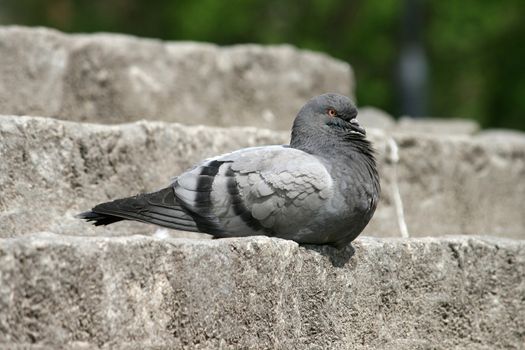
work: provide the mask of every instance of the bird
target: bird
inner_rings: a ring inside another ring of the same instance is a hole
[[[262,235],[286,239],[309,245],[329,245],[341,248],[353,241],[364,229],[374,214],[380,195],[380,182],[376,164],[374,148],[357,120],[358,111],[353,101],[346,96],[334,93],[327,93],[312,98],[300,109],[293,123],[290,143],[286,145],[271,145],[245,148],[205,160],[174,178],[168,186],[155,192],[140,194],[99,204],[76,216],[97,226],[110,224],[123,220],[133,220],[173,229],[211,234],[215,238],[240,237]]]

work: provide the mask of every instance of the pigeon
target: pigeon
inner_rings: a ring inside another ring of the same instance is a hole
[[[310,99],[299,111],[294,121],[289,145],[275,145],[246,148],[205,160],[173,179],[172,183],[161,190],[98,204],[89,211],[78,214],[78,218],[84,219],[96,225],[107,225],[123,220],[133,220],[179,230],[207,233],[217,238],[263,235],[292,240],[302,244],[345,246],[360,234],[371,219],[380,196],[380,184],[372,145],[366,138],[366,133],[357,120],[357,108],[348,97],[333,93],[328,93]]]

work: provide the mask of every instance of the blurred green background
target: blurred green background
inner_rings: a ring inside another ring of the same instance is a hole
[[[479,0],[475,1],[409,0],[156,0],[149,1],[131,0],[0,0],[0,15],[3,24],[38,25],[56,28],[66,32],[117,32],[170,40],[191,40],[211,42],[223,45],[242,43],[289,43],[299,47],[323,52],[350,63],[356,71],[358,105],[372,105],[383,109],[395,116],[405,114],[476,119],[483,127],[501,127],[525,130],[525,42],[525,0]],[[421,68],[411,89],[417,99],[416,107],[406,105],[407,77],[400,68],[406,52],[417,52],[413,58]]]

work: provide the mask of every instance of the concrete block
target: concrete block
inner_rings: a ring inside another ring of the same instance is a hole
[[[326,92],[337,92],[352,96],[354,87],[353,73],[349,65],[322,54],[297,49],[288,45],[273,46],[241,45],[226,47],[200,43],[166,42],[113,34],[67,35],[51,29],[16,27],[0,27],[0,114],[13,115],[33,115],[80,121],[107,123],[120,123],[143,119],[223,126],[249,126],[288,130],[299,108],[311,97]]]
[[[0,122],[0,237],[8,237],[43,230],[51,230],[56,233],[71,234],[75,233],[105,235],[155,232],[154,226],[135,223],[116,224],[103,229],[97,229],[73,217],[76,213],[90,208],[98,202],[158,189],[169,184],[172,177],[187,169],[200,160],[244,147],[268,144],[281,144],[289,141],[288,133],[244,127],[226,129],[214,127],[188,126],[158,122],[140,122],[115,126],[74,123],[47,118],[2,116]]]
[[[378,108],[369,106],[359,107],[358,119],[361,125],[367,129],[370,128],[385,130],[393,130],[396,126],[396,120],[390,115],[384,111]]]
[[[168,184],[170,179],[202,159],[244,147],[288,143],[289,133],[250,128],[223,128],[181,125],[158,122],[140,122],[115,126],[75,123],[46,118],[0,116],[0,196],[0,237],[8,237],[44,230],[62,234],[125,235],[137,233],[154,233],[157,227],[135,223],[119,223],[102,228],[95,228],[79,220],[73,219],[73,215],[103,201],[158,189]],[[377,129],[369,129],[368,134],[376,149],[382,188],[382,197],[375,215],[363,234],[386,237],[429,236],[451,234],[494,235],[523,239],[525,235],[525,217],[521,206],[525,195],[525,138],[501,139],[482,137],[388,133]]]
[[[261,237],[215,240],[162,239],[140,236],[114,238],[65,236],[43,233],[34,235],[0,240],[0,347],[32,349],[51,348],[191,348],[368,349],[523,349],[525,342],[525,246],[523,241],[462,237],[415,239],[376,239],[361,237],[355,243],[355,253],[349,248],[340,252],[328,247],[300,247],[294,242]]]
[[[444,118],[419,118],[401,117],[397,124],[396,130],[399,132],[418,133],[429,134],[462,135],[462,134],[473,135],[479,132],[480,128],[479,124],[473,120],[466,119]]]
[[[523,207],[523,201],[525,197],[525,137],[498,141],[493,138],[483,138],[463,136],[439,135],[393,135],[399,150],[399,161],[397,165],[397,182],[404,208],[404,218],[411,236],[427,236],[449,234],[493,235],[525,239],[525,217]]]

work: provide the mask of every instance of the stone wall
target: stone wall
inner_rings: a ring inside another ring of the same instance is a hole
[[[288,45],[264,47],[253,45],[242,45],[226,47],[190,42],[176,43],[111,34],[81,35],[65,35],[53,30],[16,27],[2,27],[0,33],[0,114],[48,116],[69,120],[108,123],[118,123],[143,119],[224,126],[235,125],[281,129],[289,129],[294,116],[305,100],[330,90],[348,95],[353,93],[353,74],[349,65],[318,53],[300,51]]]
[[[4,116],[0,118],[0,190],[3,194],[0,200],[0,237],[8,237],[44,230],[67,235],[120,235],[153,232],[155,228],[137,223],[120,223],[102,228],[95,228],[75,219],[72,215],[90,208],[99,202],[158,189],[168,184],[170,179],[200,160],[240,148],[258,145],[288,143],[290,133],[243,127],[222,128],[141,121],[136,123],[108,126],[61,121],[48,118]],[[376,213],[364,234],[381,237],[434,236],[456,234],[489,235],[525,239],[525,217],[522,206],[525,195],[525,137],[504,140],[489,136],[404,133],[370,129],[369,136],[376,146],[381,175],[382,197]]]
[[[117,35],[67,35],[44,28],[0,27],[0,290],[0,349],[127,348],[438,349],[525,349],[525,217],[522,204],[525,197],[525,136],[520,132],[480,131],[476,124],[460,121],[402,119],[399,123],[375,108],[361,108],[360,118],[376,148],[383,192],[378,209],[366,231],[351,245],[339,251],[329,247],[300,246],[290,241],[260,237],[211,241],[210,236],[158,229],[151,225],[127,222],[96,228],[72,216],[106,200],[164,187],[171,178],[201,159],[243,147],[288,142],[291,122],[298,109],[309,97],[330,90],[352,95],[353,83],[351,67],[328,57],[286,46],[272,47],[251,46],[223,47],[192,43],[169,43]]]

